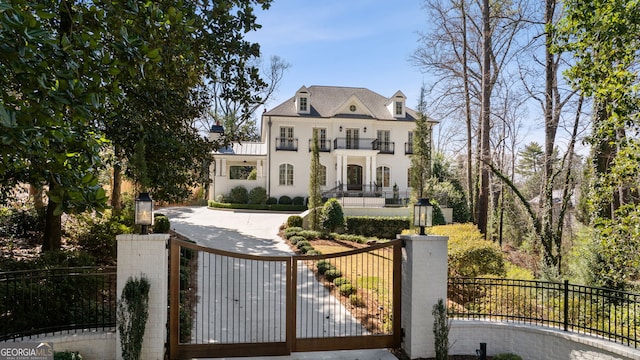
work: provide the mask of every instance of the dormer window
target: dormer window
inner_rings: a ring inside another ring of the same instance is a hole
[[[303,113],[308,111],[308,98],[304,97],[300,97],[299,100],[299,112]]]
[[[387,108],[394,118],[404,118],[406,115],[406,110],[405,106],[406,96],[402,92],[398,91],[392,97],[388,103]]]
[[[403,102],[401,101],[395,101],[395,116],[402,116],[404,112],[403,109]]]
[[[296,100],[295,98],[296,106],[296,112],[299,114],[310,114],[310,94],[308,90],[303,86],[296,94]]]

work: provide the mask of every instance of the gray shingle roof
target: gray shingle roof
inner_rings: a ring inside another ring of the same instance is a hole
[[[340,108],[353,96],[357,97],[362,103],[372,114],[374,119],[385,120],[396,120],[415,121],[417,114],[413,109],[406,108],[406,116],[403,118],[394,118],[392,114],[387,107],[394,99],[386,97],[364,88],[325,86],[314,86],[306,88],[310,94],[309,100],[310,106],[310,114],[298,114],[295,104],[295,96],[294,96],[262,115],[281,116],[308,117],[335,117]],[[341,117],[347,117],[347,114],[340,114]]]

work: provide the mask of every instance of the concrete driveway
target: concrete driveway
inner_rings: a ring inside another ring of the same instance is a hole
[[[168,216],[173,230],[204,246],[238,253],[271,256],[291,255],[293,253],[285,242],[278,235],[280,225],[286,222],[291,213],[273,213],[242,211],[219,210],[202,207],[174,207],[156,210]],[[289,356],[245,358],[251,360],[266,359],[291,360],[296,359],[305,360],[320,359],[343,360],[398,360],[395,356],[385,349],[366,350],[296,353]]]

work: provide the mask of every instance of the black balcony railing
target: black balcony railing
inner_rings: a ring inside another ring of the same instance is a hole
[[[319,140],[318,143],[319,148],[317,149],[321,152],[330,152],[331,150],[331,140],[325,140],[323,141]],[[312,146],[312,139],[309,139],[309,152],[311,152]]]
[[[636,294],[601,288],[569,284],[567,280],[563,283],[539,281],[485,278],[460,278],[454,277],[449,279],[448,289],[449,315],[454,318],[504,321],[556,328],[561,330],[593,335],[640,349],[640,294]]]
[[[379,141],[377,138],[373,143],[373,150],[378,150],[380,153],[385,154],[394,154],[395,152],[395,143],[393,142],[383,141]]]
[[[289,151],[297,151],[298,149],[298,139],[296,138],[283,138],[277,137],[276,140],[276,150]]]
[[[405,154],[413,154],[413,143],[411,142],[405,142]]]
[[[66,268],[4,272],[0,273],[0,341],[12,340],[41,334],[82,329],[93,329],[114,330],[116,322],[116,267],[80,267],[78,268]]]
[[[334,141],[334,149],[344,149],[365,150],[373,150],[373,143],[376,139],[347,138],[346,138],[335,138]]]

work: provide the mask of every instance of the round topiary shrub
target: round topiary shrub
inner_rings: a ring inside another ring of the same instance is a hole
[[[320,260],[316,265],[317,268],[319,273],[322,274],[323,274],[327,271],[334,268],[334,266],[327,260]]]
[[[289,216],[287,220],[287,227],[302,227],[303,223],[303,218],[297,215],[291,215],[293,216]]]
[[[357,291],[356,287],[349,283],[347,283],[340,286],[339,287],[339,291],[342,296],[349,296],[353,294]]]
[[[299,235],[297,234],[301,232],[304,230],[300,227],[289,227],[285,229],[284,228],[283,235],[284,236],[286,240],[295,235]]]
[[[276,205],[278,202],[276,198],[274,197],[270,197],[266,200],[266,204],[269,205]]]
[[[322,255],[322,253],[321,252],[314,249],[309,251],[305,254],[308,255]]]
[[[295,235],[296,236],[292,236],[288,239],[289,241],[292,245],[296,245],[298,242],[306,240],[305,239],[305,238],[301,236]]]
[[[235,186],[230,192],[229,196],[229,200],[231,203],[242,204],[247,204],[249,199],[249,197],[247,189],[242,186]]]
[[[356,307],[364,307],[365,305],[364,301],[360,295],[356,294],[351,294],[349,297],[350,304]]]
[[[292,204],[295,205],[304,205],[304,197],[297,196],[292,199]]]
[[[249,203],[252,204],[265,204],[267,201],[267,193],[265,188],[263,187],[254,187],[249,193]]]
[[[314,249],[313,248],[311,245],[306,245],[299,248],[299,249],[302,254],[306,254]]]
[[[278,204],[283,205],[290,205],[292,204],[292,200],[289,196],[285,195],[284,195],[280,197],[278,201]]]
[[[299,249],[303,247],[304,246],[309,246],[311,245],[309,241],[305,240],[301,240],[296,243],[296,247]]]
[[[320,222],[321,227],[326,230],[330,232],[334,232],[338,227],[344,226],[345,222],[344,214],[341,206],[337,199],[331,198],[325,203],[321,213]]]
[[[333,268],[334,269],[330,269],[325,272],[324,275],[328,281],[332,282],[333,280],[342,276],[342,274],[340,270]]]
[[[350,284],[350,282],[347,278],[343,277],[340,277],[333,280],[333,284],[339,287],[342,285],[346,284]]]
[[[170,227],[170,222],[167,216],[161,215],[155,215],[154,218],[153,233],[165,233],[163,234],[169,233]]]

